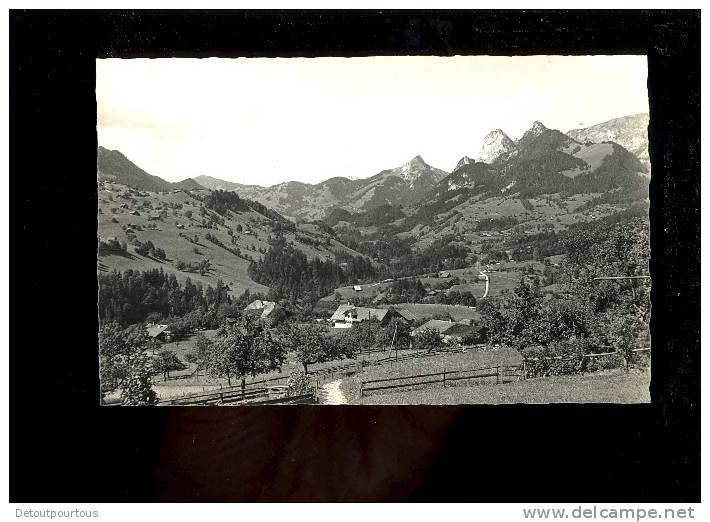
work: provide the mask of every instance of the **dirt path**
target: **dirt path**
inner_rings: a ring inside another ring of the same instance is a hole
[[[342,384],[342,379],[338,379],[331,382],[327,383],[322,386],[323,392],[325,393],[325,397],[324,404],[329,405],[338,405],[347,404],[347,400],[340,388],[341,382]]]

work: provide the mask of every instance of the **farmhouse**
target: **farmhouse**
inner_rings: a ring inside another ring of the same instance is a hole
[[[385,326],[394,318],[404,318],[398,310],[374,308],[358,307],[347,304],[340,305],[330,318],[333,328],[350,328],[355,323],[360,323],[367,320],[377,321],[381,327]]]
[[[168,325],[160,324],[149,324],[146,328],[148,336],[153,339],[155,339],[163,341],[167,340],[169,331],[167,332]]]
[[[463,322],[457,322],[432,319],[419,327],[412,331],[411,335],[415,337],[419,335],[428,329],[435,330],[440,333],[447,344],[461,342],[465,336],[473,334],[478,331],[475,327]]]
[[[256,300],[246,306],[244,310],[255,315],[258,314],[261,319],[265,319],[269,317],[273,312],[276,308],[277,304],[275,302],[262,300]]]

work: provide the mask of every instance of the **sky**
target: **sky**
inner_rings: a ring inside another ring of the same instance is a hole
[[[239,183],[267,186],[287,181],[316,183],[335,176],[367,177],[401,165],[419,154],[431,165],[450,172],[464,154],[476,158],[485,134],[498,127],[517,140],[536,120],[562,132],[599,123],[618,117],[648,111],[646,56],[564,56],[494,57],[490,56],[414,57],[400,56],[352,58],[120,59],[97,59],[96,81],[98,142],[104,147],[118,150],[147,172],[171,181],[204,175]]]

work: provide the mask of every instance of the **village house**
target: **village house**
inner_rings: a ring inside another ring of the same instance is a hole
[[[340,305],[330,318],[331,323],[333,328],[351,328],[353,324],[368,321],[373,321],[378,323],[380,327],[384,327],[388,325],[391,320],[395,318],[404,318],[400,311],[393,309],[387,309],[359,307],[348,304]]]
[[[454,344],[462,342],[463,338],[469,335],[475,334],[478,331],[476,327],[466,323],[432,319],[412,331],[411,335],[415,337],[421,334],[428,329],[438,331],[442,337],[444,342],[448,344]]]
[[[169,336],[168,325],[162,324],[148,324],[146,327],[147,333],[150,338],[161,341],[165,341],[169,340]]]
[[[277,306],[277,303],[271,301],[261,300],[256,300],[251,303],[245,307],[245,311],[252,314],[257,315],[262,319],[267,319],[273,313]]]

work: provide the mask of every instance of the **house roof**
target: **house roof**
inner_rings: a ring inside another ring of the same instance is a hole
[[[359,322],[370,319],[374,319],[382,321],[390,310],[386,309],[360,307],[344,304],[346,305],[340,305],[330,318],[333,321],[345,321],[346,317],[351,318],[354,322]]]
[[[409,322],[414,321],[415,319],[414,315],[408,310],[404,309],[397,309],[396,312],[404,319]]]
[[[412,335],[418,335],[427,329],[433,329],[438,331],[442,335],[463,335],[475,332],[476,328],[475,327],[463,322],[452,322],[441,320],[436,320],[432,319],[419,327],[412,331]]]
[[[261,300],[256,300],[251,303],[245,307],[245,311],[262,310],[260,316],[262,319],[268,317],[274,310],[276,306],[276,302]]]
[[[161,334],[163,332],[168,328],[168,325],[151,325],[147,327],[147,332],[149,337],[154,338]]]
[[[418,335],[422,333],[427,329],[431,329],[439,331],[443,335],[445,331],[455,324],[455,323],[447,321],[441,320],[432,319],[412,331],[412,335]]]

